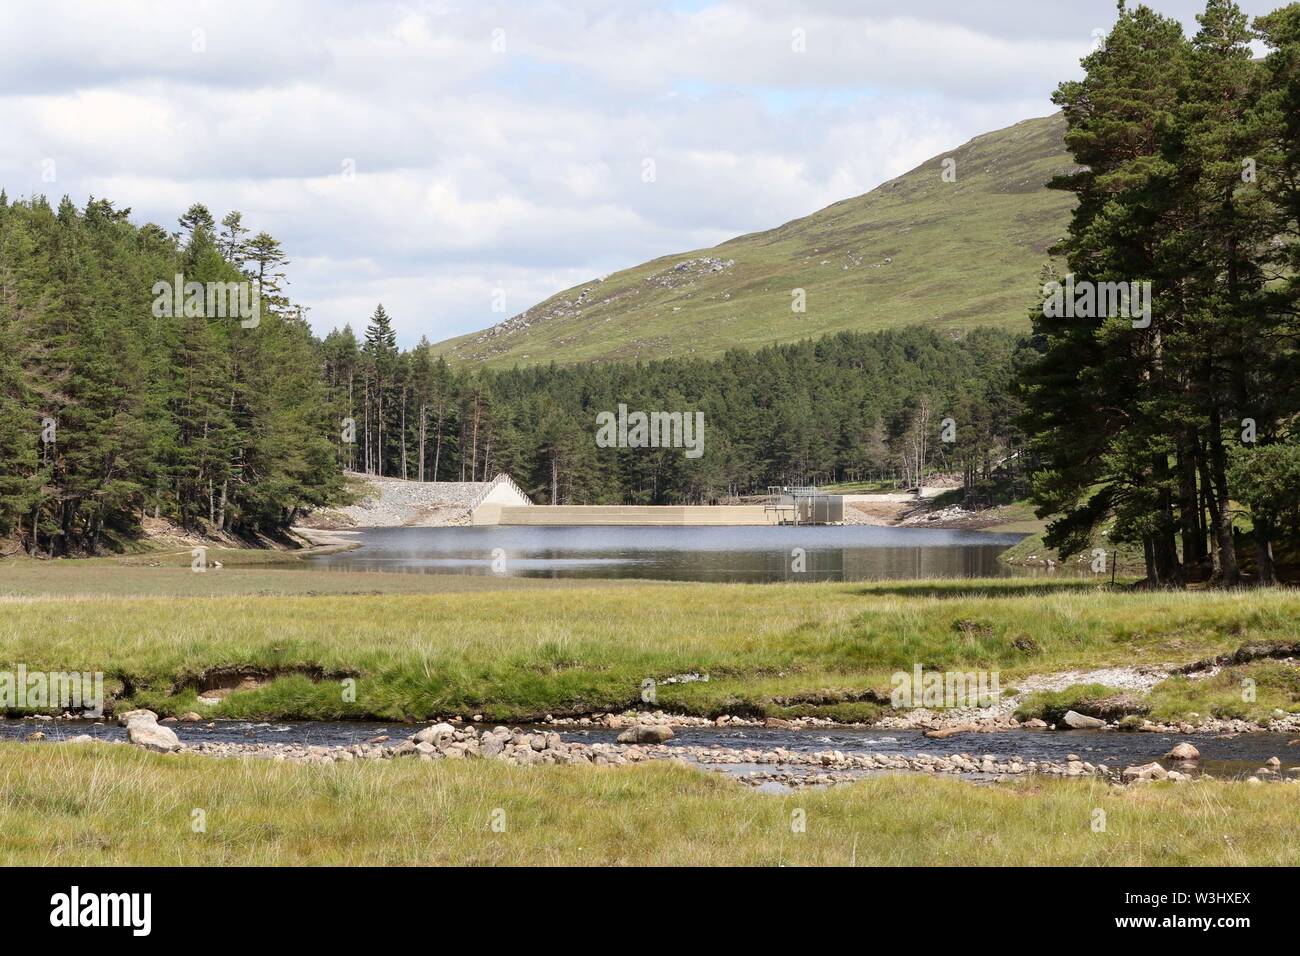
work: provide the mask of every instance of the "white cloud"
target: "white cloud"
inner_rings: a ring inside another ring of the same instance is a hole
[[[250,227],[277,235],[290,255],[292,290],[320,332],[348,321],[359,328],[380,299],[394,316],[403,343],[443,338],[493,324],[492,289],[504,288],[511,314],[569,285],[649,258],[708,245],[744,231],[769,228],[870,188],[977,134],[1051,111],[1051,88],[1074,73],[1094,30],[1114,21],[1114,0],[1089,0],[1060,9],[1034,0],[983,0],[907,5],[885,2],[747,0],[696,4],[571,0],[517,0],[490,6],[469,2],[118,2],[18,1],[0,6],[0,183],[12,195],[103,196],[169,228],[192,201],[205,202],[218,217],[237,207]],[[1192,0],[1169,0],[1158,5],[1190,22]],[[56,160],[57,182],[42,182],[42,159]],[[805,31],[806,52],[790,49],[794,29]],[[646,157],[656,163],[656,182],[641,181]],[[344,161],[355,160],[356,179],[342,177]]]

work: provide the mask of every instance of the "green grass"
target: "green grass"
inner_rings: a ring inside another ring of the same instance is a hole
[[[713,248],[666,256],[559,293],[529,310],[529,325],[479,341],[482,333],[472,333],[434,346],[451,361],[503,366],[590,361],[628,361],[672,357],[712,357],[737,347],[752,348],[848,330],[867,331],[918,325],[965,331],[982,325],[1028,330],[1027,312],[1040,292],[1035,278],[1048,260],[1047,249],[1066,232],[1073,197],[1043,187],[1052,176],[1074,168],[1061,140],[1065,126],[1059,113],[980,136],[871,191],[767,231],[738,237]],[[735,260],[733,266],[664,288],[662,282],[682,260],[701,257]],[[791,289],[806,291],[806,313],[791,312]],[[956,160],[956,182],[942,181],[943,159]]]
[[[0,864],[7,865],[621,865],[1297,865],[1300,843],[1283,837],[1295,824],[1296,786],[1253,787],[1217,782],[1118,788],[1094,781],[1026,780],[995,787],[912,776],[879,777],[836,789],[775,795],[760,793],[717,775],[668,763],[627,767],[512,767],[493,761],[384,761],[318,766],[149,754],[124,746],[0,744]],[[1105,811],[1106,832],[1093,832],[1094,811]],[[194,832],[195,810],[202,811],[204,832]]]
[[[821,490],[827,493],[838,494],[886,494],[899,493],[904,490],[899,487],[896,481],[885,479],[835,483],[823,486]]]
[[[1026,537],[998,555],[999,560],[1010,565],[1042,566],[1050,558],[1059,568],[1073,573],[1090,574],[1094,548],[1106,550],[1106,573],[1096,577],[1109,581],[1112,560],[1118,562],[1115,571],[1119,581],[1145,576],[1145,564],[1141,549],[1130,545],[1117,546],[1102,535],[1095,536],[1090,548],[1063,561],[1058,552],[1044,543],[1046,522],[1039,519],[1022,517],[1010,523],[984,529],[991,531],[1012,531],[1025,533]]]
[[[1117,689],[1094,683],[1069,686],[1058,691],[1044,691],[1030,694],[1017,709],[1016,717],[1021,720],[1036,718],[1055,723],[1069,710],[1083,710],[1086,714],[1089,704],[1122,693]]]
[[[995,532],[1018,533],[1029,535],[1039,534],[1046,528],[1046,520],[1037,517],[1034,512],[1034,505],[1026,500],[1018,500],[1009,504],[1001,506],[999,510],[1000,521],[996,524],[985,527],[980,530]]]
[[[646,584],[516,587],[443,593],[336,594],[317,585],[335,575],[310,571],[249,572],[248,585],[263,589],[284,582],[298,593],[120,597],[14,597],[0,600],[0,666],[24,664],[31,670],[100,670],[127,689],[130,700],[172,714],[195,708],[194,681],[212,668],[233,667],[275,676],[267,686],[233,694],[210,712],[216,715],[313,718],[376,717],[397,719],[479,713],[497,719],[621,709],[638,702],[642,681],[696,671],[711,676],[706,682],[658,686],[658,705],[683,712],[777,714],[869,704],[871,691],[888,693],[890,675],[919,663],[928,669],[999,670],[1007,687],[1020,675],[1089,667],[1196,660],[1253,642],[1293,639],[1300,623],[1300,593],[1290,590],[1265,592],[1135,593],[1104,590],[1085,580],[1020,580],[790,585]],[[136,593],[138,577],[166,570],[112,567],[100,571],[99,586]],[[380,583],[410,578],[434,586],[422,575],[360,575]],[[356,680],[356,701],[343,700],[344,678]],[[201,575],[178,571],[185,580],[237,573],[226,569]],[[0,575],[0,591],[7,590],[8,569]]]
[[[541,590],[570,588],[578,584],[590,588],[622,586],[620,581],[582,581],[535,578],[506,578],[487,575],[373,573],[349,571],[326,571],[307,567],[299,555],[272,550],[209,548],[209,570],[199,573],[192,571],[189,550],[156,550],[115,557],[39,560],[13,556],[0,561],[0,597],[35,597],[150,596],[219,597],[229,595],[353,595],[453,593],[466,591]],[[215,569],[213,562],[225,565]]]
[[[1150,694],[1153,720],[1174,719],[1189,713],[1224,719],[1241,719],[1264,722],[1278,710],[1288,713],[1300,712],[1300,668],[1277,661],[1263,660],[1240,666],[1225,668],[1213,676],[1195,680],[1181,675],[1172,677],[1153,688]],[[1255,699],[1247,699],[1245,681],[1253,682],[1249,692]]]

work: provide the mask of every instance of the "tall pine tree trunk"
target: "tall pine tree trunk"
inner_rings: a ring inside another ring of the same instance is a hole
[[[1272,551],[1272,537],[1273,529],[1271,519],[1261,516],[1254,521],[1254,531],[1256,550],[1256,562],[1258,566],[1258,584],[1265,586],[1274,586],[1277,582],[1276,573]]]
[[[1172,495],[1168,489],[1169,475],[1168,456],[1162,453],[1154,456],[1153,461],[1154,477],[1159,486],[1158,501],[1160,529],[1153,539],[1158,577],[1163,586],[1183,586],[1185,582],[1184,569],[1178,558],[1176,539],[1176,523],[1173,513]]]
[[[366,474],[372,474],[371,451],[371,438],[370,415],[371,404],[370,400],[369,377],[367,376],[364,382],[363,389],[364,415],[364,470]]]
[[[1200,567],[1205,559],[1205,543],[1199,518],[1199,497],[1195,458],[1198,442],[1194,428],[1185,431],[1180,437],[1177,459],[1179,482],[1179,516],[1184,565],[1189,570]]]
[[[476,388],[474,395],[474,408],[470,463],[471,463],[471,471],[470,482],[477,481],[477,447],[480,412],[479,394]]]
[[[403,387],[401,398],[400,423],[400,440],[401,468],[403,481],[408,479],[407,452],[406,417],[406,388]]]
[[[1219,565],[1222,584],[1227,587],[1239,586],[1240,576],[1232,529],[1232,514],[1226,473],[1227,467],[1227,458],[1222,439],[1222,426],[1218,404],[1213,402],[1211,410],[1209,442],[1212,514],[1214,531],[1218,546]]]
[[[385,456],[384,437],[385,412],[382,380],[378,380],[377,385],[377,428],[376,473],[379,477],[383,477],[384,473]]]
[[[427,416],[427,404],[421,400],[420,407],[420,419],[418,437],[418,481],[425,482],[426,444]]]
[[[1212,555],[1215,565],[1219,568],[1222,584],[1236,583],[1238,576],[1234,544],[1231,532],[1231,517],[1223,503],[1214,482],[1212,465],[1214,438],[1212,434],[1207,438],[1206,453],[1201,456],[1199,462],[1202,484],[1206,492],[1205,500],[1209,513],[1209,521],[1212,534]],[[1216,411],[1211,417],[1217,417]]]
[[[443,437],[444,415],[444,408],[443,401],[440,397],[438,406],[435,443],[435,451],[432,477],[431,481],[438,482],[441,449]]]
[[[354,370],[349,367],[348,376],[348,417],[352,419],[353,427],[353,440],[348,446],[346,452],[347,466],[348,470],[356,471],[355,452],[355,437],[354,396],[353,392]]]

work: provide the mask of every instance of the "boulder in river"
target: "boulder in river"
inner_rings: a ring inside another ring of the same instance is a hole
[[[665,742],[674,736],[672,729],[664,725],[657,725],[637,724],[619,734],[617,738],[617,743],[640,744],[656,744]]]
[[[179,750],[182,746],[174,732],[168,727],[158,724],[155,720],[138,717],[127,724],[127,734],[130,742],[145,749],[166,753]]]
[[[954,726],[926,731],[925,736],[932,739],[943,739],[958,734],[980,732],[980,726],[973,724],[961,724]]]
[[[135,709],[123,713],[117,716],[117,721],[120,726],[126,727],[134,720],[146,720],[157,723],[157,715],[152,711],[145,709]]]
[[[1073,729],[1099,729],[1106,726],[1106,722],[1100,719],[1084,715],[1069,709],[1064,716],[1063,721],[1067,726]]]
[[[1196,747],[1187,742],[1180,742],[1169,751],[1165,756],[1169,759],[1184,761],[1194,761],[1199,759],[1200,755]]]

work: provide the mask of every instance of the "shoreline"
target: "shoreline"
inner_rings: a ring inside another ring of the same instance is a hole
[[[1103,733],[1225,737],[1246,734],[1300,735],[1300,714],[1288,714],[1265,723],[1233,718],[1208,718],[1196,723],[1143,720],[1127,727],[1120,721],[1103,721],[1085,728],[1035,719],[1019,720],[994,707],[982,715],[960,707],[951,713],[926,707],[885,712],[874,721],[838,721],[818,716],[780,717],[756,717],[739,714],[721,714],[714,717],[659,710],[595,711],[554,716],[550,714],[524,715],[506,721],[513,725],[574,729],[583,728],[617,730],[640,726],[675,728],[734,728],[738,729],[920,731],[937,740],[958,734],[1004,733],[1054,733],[1087,728]],[[493,722],[480,715],[442,714],[390,722],[375,714],[349,714],[328,720],[264,713],[241,717],[190,712],[188,716],[171,714],[157,718],[160,724],[210,723],[214,721],[257,720],[288,724],[361,724],[381,722],[410,726],[432,722],[473,729]],[[37,713],[0,714],[0,722],[29,721],[35,724],[96,721],[105,722],[116,719],[118,711],[111,707],[99,719],[67,712],[61,714]]]
[[[296,557],[310,557],[341,553],[362,548],[362,543],[339,536],[353,529],[332,529],[328,530],[307,528],[299,526],[292,526],[290,532],[308,541],[311,547],[290,553]],[[357,531],[364,530],[358,527]]]

